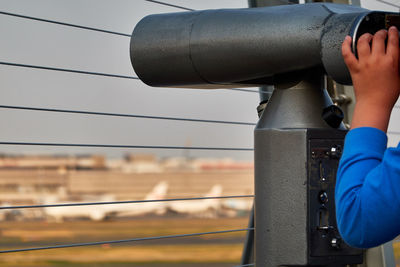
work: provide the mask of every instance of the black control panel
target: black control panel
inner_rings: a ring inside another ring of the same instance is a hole
[[[351,264],[362,263],[362,250],[348,246],[341,238],[337,228],[335,210],[335,200],[334,196],[337,170],[343,147],[344,139],[346,131],[334,130],[323,131],[311,130],[308,137],[308,225],[309,261],[312,265]]]

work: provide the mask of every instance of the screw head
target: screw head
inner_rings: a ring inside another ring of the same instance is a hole
[[[320,202],[324,204],[328,202],[328,196],[326,192],[324,191],[322,192],[320,192],[319,197]]]

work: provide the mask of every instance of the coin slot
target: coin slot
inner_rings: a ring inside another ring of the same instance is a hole
[[[323,163],[321,160],[319,163],[319,171],[320,181],[324,182],[326,181],[325,172],[324,168]]]
[[[318,229],[321,230],[329,230],[329,211],[325,208],[321,208],[320,210],[319,208],[318,221]]]

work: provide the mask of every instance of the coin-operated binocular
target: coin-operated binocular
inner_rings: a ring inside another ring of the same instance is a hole
[[[255,129],[255,220],[256,266],[341,266],[362,262],[362,251],[343,243],[336,225],[334,191],[336,172],[345,133],[341,120],[343,115],[332,102],[325,89],[325,74],[341,84],[351,84],[351,79],[341,54],[341,45],[346,35],[352,36],[354,53],[358,37],[367,32],[372,33],[394,25],[400,27],[400,14],[371,11],[354,6],[320,3],[281,6],[261,8],[212,10],[150,15],[144,18],[137,25],[132,36],[130,50],[132,64],[136,73],[143,82],[151,86],[199,88],[221,88],[245,86],[274,85],[275,90]]]

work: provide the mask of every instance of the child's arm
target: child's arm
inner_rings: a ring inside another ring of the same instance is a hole
[[[366,34],[360,37],[357,45],[358,59],[352,54],[350,46],[351,38],[347,36],[342,47],[343,55],[352,77],[356,98],[356,105],[350,132],[347,134],[343,153],[338,169],[335,198],[336,204],[336,214],[339,231],[346,242],[353,246],[366,248],[376,246],[391,240],[400,234],[400,147],[386,149],[387,141],[386,132],[391,111],[399,95],[400,88],[399,65],[399,49],[398,32],[396,27],[389,28],[388,45],[385,45],[387,31],[380,31],[374,35]],[[372,40],[372,47],[369,45]]]
[[[386,133],[391,111],[399,95],[400,91],[399,62],[399,36],[396,27],[390,27],[389,34],[384,30],[379,31],[373,36],[370,34],[365,34],[360,37],[357,44],[358,55],[359,59],[357,59],[351,50],[351,37],[347,36],[342,46],[342,54],[351,74],[356,97],[356,103],[353,117],[351,125],[352,129],[365,126],[378,128]],[[388,43],[386,48],[385,41],[388,34]],[[372,41],[372,49],[369,43]]]

